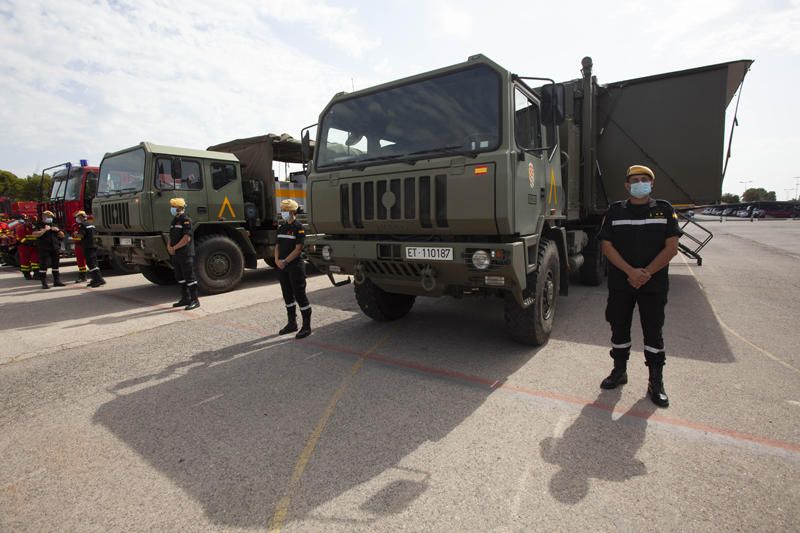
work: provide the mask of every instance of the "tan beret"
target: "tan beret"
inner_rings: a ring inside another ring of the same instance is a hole
[[[170,201],[170,207],[183,208],[186,206],[186,201],[182,198],[171,198]]]
[[[633,165],[628,168],[627,172],[626,177],[629,177],[633,175],[647,175],[651,177],[651,179],[655,179],[654,173],[649,167],[642,165]]]
[[[295,200],[289,199],[285,199],[281,201],[280,208],[281,211],[294,211],[296,212],[299,208],[299,204]]]

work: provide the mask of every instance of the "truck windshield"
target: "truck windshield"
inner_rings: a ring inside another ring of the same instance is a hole
[[[107,195],[116,193],[141,191],[144,181],[145,153],[143,149],[138,149],[132,151],[105,158],[101,164],[98,188],[98,196]]]
[[[472,153],[494,150],[501,143],[500,76],[486,65],[478,65],[463,70],[352,98],[333,104],[322,119],[319,147],[316,157],[317,169],[378,164],[400,160],[414,161],[446,153]]]

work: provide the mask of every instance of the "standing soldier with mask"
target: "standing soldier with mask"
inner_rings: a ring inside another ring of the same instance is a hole
[[[287,325],[279,331],[280,336],[298,330],[296,313],[298,305],[302,316],[302,327],[296,335],[297,340],[311,335],[311,307],[306,294],[306,281],[305,266],[301,255],[304,244],[305,232],[301,223],[296,220],[296,215],[299,205],[293,200],[288,199],[281,202],[280,207],[283,220],[278,229],[278,241],[275,251],[274,261],[280,270],[279,278],[283,296],[287,310],[288,320]]]
[[[185,213],[186,203],[183,198],[171,198],[170,203],[173,218],[170,226],[169,239],[167,250],[170,255],[176,278],[181,287],[181,299],[172,305],[175,307],[185,306],[184,309],[188,311],[199,307],[198,288],[193,266],[194,256],[194,248],[192,222]]]
[[[85,220],[85,211],[79,211],[74,214],[75,219],[75,223],[72,228],[71,235],[75,245],[75,256],[78,269],[78,279],[75,280],[75,283],[86,282],[87,262],[82,243],[81,224],[78,220],[77,213],[84,213],[84,222]]]
[[[42,212],[42,221],[35,224],[33,230],[32,234],[37,240],[39,260],[39,268],[38,272],[43,290],[51,287],[47,284],[46,277],[47,269],[51,267],[53,275],[53,286],[60,287],[66,286],[60,280],[60,249],[61,241],[64,237],[64,233],[58,227],[54,225],[54,213],[48,210]]]
[[[82,210],[75,213],[76,225],[77,243],[82,252],[87,267],[88,265],[88,273],[91,279],[87,286],[93,288],[99,287],[106,284],[106,283],[100,271],[97,261],[97,249],[95,241],[96,228],[94,224],[89,223],[85,211]]]
[[[627,169],[626,188],[629,194],[628,200],[614,203],[610,207],[598,237],[602,242],[602,249],[610,264],[608,282],[609,293],[606,312],[606,318],[612,329],[612,349],[610,354],[614,362],[614,368],[608,377],[601,382],[601,389],[613,389],[627,382],[627,363],[632,345],[630,331],[634,307],[638,305],[644,340],[645,363],[649,370],[648,394],[652,402],[661,407],[667,407],[670,403],[663,384],[663,368],[665,364],[665,352],[662,331],[664,323],[668,289],[668,263],[678,252],[678,241],[681,234],[674,209],[667,201],[650,198],[655,178],[652,169],[641,165],[633,165]]]

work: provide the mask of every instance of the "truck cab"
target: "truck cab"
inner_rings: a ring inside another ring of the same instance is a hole
[[[259,259],[271,262],[277,233],[277,212],[275,206],[275,181],[271,163],[282,155],[281,150],[297,154],[296,163],[300,160],[300,142],[279,136],[269,135],[256,138],[238,140],[204,150],[164,146],[147,142],[106,155],[101,163],[97,197],[94,202],[95,217],[100,241],[118,257],[137,265],[148,280],[159,285],[175,284],[167,247],[168,231],[172,219],[169,202],[171,198],[182,197],[187,203],[186,212],[193,222],[196,272],[200,287],[206,294],[232,290],[241,280],[245,268],[256,268]]]

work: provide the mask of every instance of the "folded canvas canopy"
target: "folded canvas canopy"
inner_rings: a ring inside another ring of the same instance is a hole
[[[633,164],[643,164],[652,167],[656,175],[655,197],[667,199],[675,204],[704,204],[717,202],[721,195],[725,148],[725,111],[742,83],[753,60],[740,60],[681,71],[600,85],[597,92],[596,140],[597,170],[602,188],[595,195],[595,207],[601,208],[606,204],[626,197],[622,184],[626,168]]]
[[[280,135],[271,134],[235,140],[208,147],[208,150],[234,154],[240,161],[244,177],[251,179],[272,179],[272,165],[273,161],[289,163],[302,163],[301,145],[300,141],[285,133]]]

